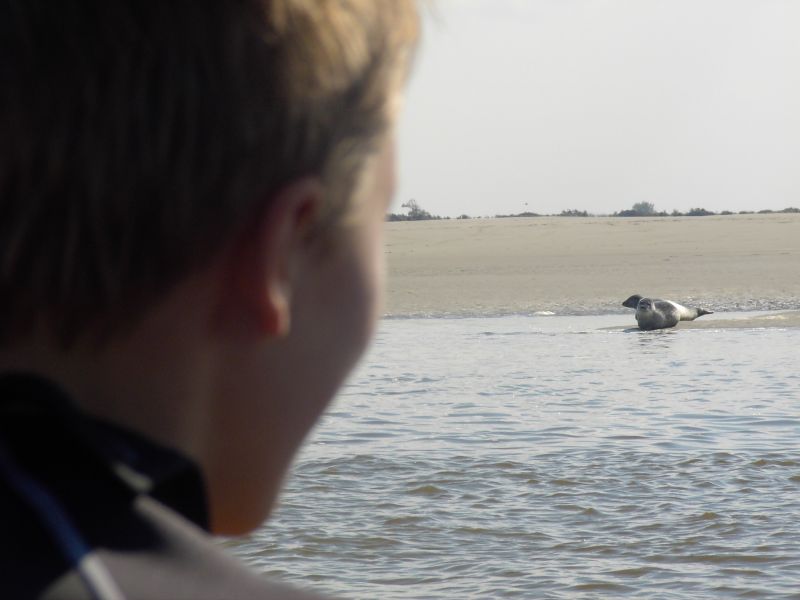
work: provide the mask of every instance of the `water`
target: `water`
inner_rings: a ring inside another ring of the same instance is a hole
[[[368,358],[324,418],[297,460],[276,515],[249,539],[236,543],[233,550],[257,569],[279,579],[352,598],[765,598],[800,597],[800,329],[689,329],[647,332],[607,329],[633,319],[621,315],[596,317],[527,317],[385,320]]]

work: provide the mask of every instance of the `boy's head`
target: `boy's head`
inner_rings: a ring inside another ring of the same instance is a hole
[[[0,0],[0,369],[29,369],[55,379],[90,413],[140,431],[185,451],[200,463],[207,481],[214,530],[233,534],[256,526],[272,505],[283,472],[299,444],[362,351],[374,320],[381,267],[380,232],[393,181],[392,129],[397,100],[418,31],[413,0]]]
[[[267,209],[275,191],[302,177],[316,177],[325,185],[325,196],[308,235],[323,237],[346,213],[365,161],[391,126],[395,100],[416,33],[416,14],[411,0],[9,0],[0,0],[0,221],[0,345],[22,338],[35,328],[47,330],[64,344],[86,333],[109,337],[132,323],[177,282],[204,266]]]

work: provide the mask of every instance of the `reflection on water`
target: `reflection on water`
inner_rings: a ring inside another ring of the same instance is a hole
[[[234,551],[268,574],[326,591],[358,598],[483,597],[592,598],[790,597],[800,589],[800,375],[797,370],[800,329],[706,329],[645,332],[602,328],[628,324],[619,317],[583,317],[385,320],[370,357],[325,417],[298,460],[275,518],[250,538],[235,545]]]
[[[641,331],[637,329],[628,330],[628,332],[635,334],[640,353],[655,354],[665,350],[669,350],[672,346],[673,342],[677,343],[674,336],[678,335],[682,333],[674,329],[650,331]]]

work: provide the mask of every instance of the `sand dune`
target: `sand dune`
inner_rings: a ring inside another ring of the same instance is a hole
[[[707,306],[716,311],[751,310],[783,310],[800,308],[800,214],[774,214],[695,217],[627,218],[571,218],[559,217],[457,220],[388,223],[386,250],[389,270],[386,314],[395,316],[426,315],[526,314],[541,311],[587,314],[627,310],[618,305],[629,295],[635,293]]]

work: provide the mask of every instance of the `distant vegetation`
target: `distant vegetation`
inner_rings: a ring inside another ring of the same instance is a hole
[[[663,211],[657,211],[654,204],[650,202],[637,202],[629,209],[612,213],[611,217],[644,217],[691,216],[732,215],[737,213],[725,210],[718,213],[701,208],[692,208],[685,212],[674,210],[670,213]],[[415,200],[412,199],[400,206],[408,209],[408,214],[400,214],[392,213],[386,216],[388,221],[411,221],[448,219],[451,217],[444,217],[433,215],[418,204]],[[556,215],[546,215],[528,211],[515,214],[496,214],[493,218],[516,218],[550,216],[565,217],[592,217],[597,215],[575,209],[568,209]],[[738,214],[765,214],[800,213],[800,208],[790,207],[780,210],[763,209],[758,211],[739,211]],[[463,214],[456,219],[472,219],[471,215]]]
[[[618,212],[616,212],[611,216],[629,217],[652,216],[666,216],[666,213],[658,213],[655,211],[655,207],[653,203],[645,202],[634,203],[631,209]]]
[[[408,209],[408,214],[404,215],[402,214],[390,213],[387,217],[387,221],[409,221],[432,220],[439,220],[443,218],[437,215],[433,215],[419,206],[417,202],[413,199],[412,199],[400,206]],[[469,218],[466,214],[458,218]]]
[[[501,214],[495,215],[495,218],[506,218],[527,217],[539,217],[544,215],[532,212],[526,212],[515,214]]]
[[[703,208],[691,208],[686,214],[686,216],[705,216],[714,215],[715,213],[707,210]]]
[[[621,217],[635,217],[650,216],[654,217],[671,216],[698,216],[729,215],[736,214],[730,211],[722,211],[718,213],[701,208],[692,208],[686,212],[674,210],[669,214],[663,211],[656,211],[653,203],[645,202],[640,202],[633,205],[631,209],[615,212],[610,216]],[[758,214],[789,213],[799,213],[800,209],[792,207],[777,211],[766,209],[758,211]],[[753,211],[740,211],[739,214],[753,214]]]
[[[765,209],[758,211],[758,214],[762,214],[785,213],[800,213],[800,208],[790,207],[778,211],[774,211],[769,209]],[[744,210],[743,213],[744,215]]]

